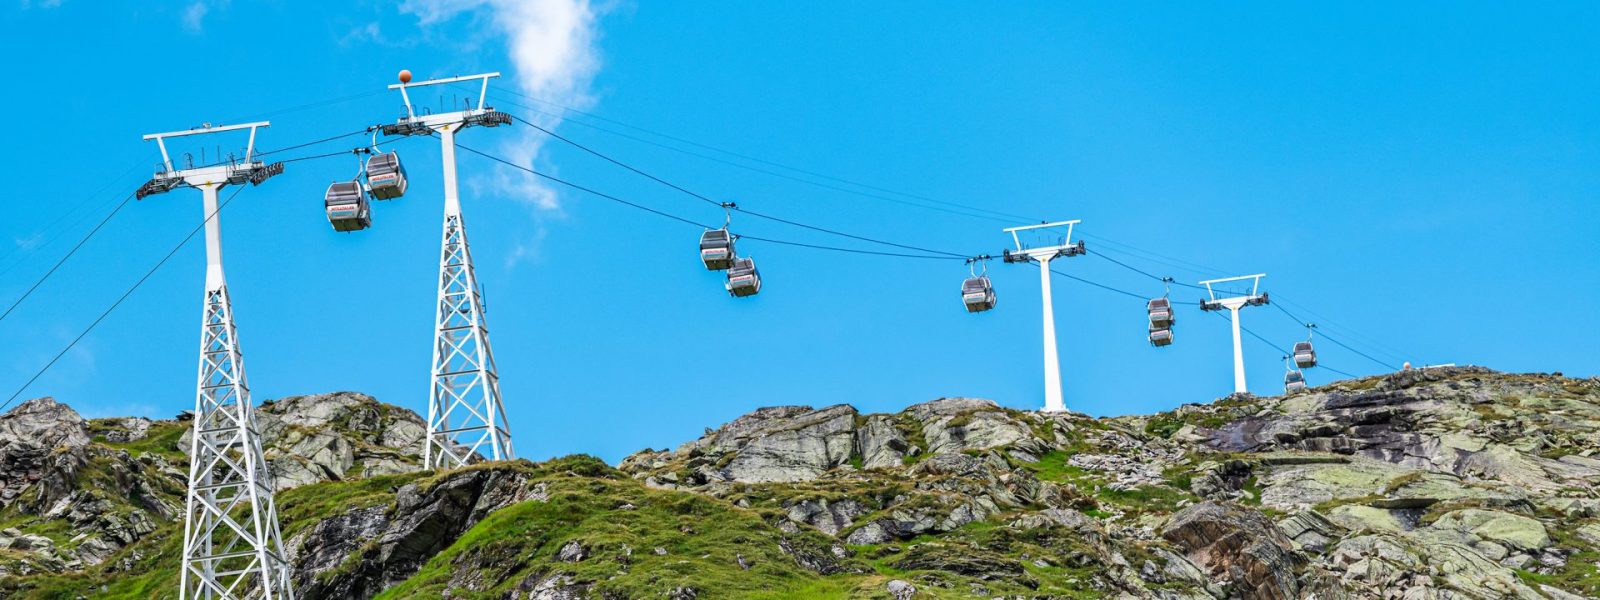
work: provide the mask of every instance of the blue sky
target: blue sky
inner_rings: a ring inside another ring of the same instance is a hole
[[[30,1],[4,9],[11,142],[0,153],[8,187],[0,236],[0,300],[10,303],[154,168],[157,152],[140,134],[264,117],[274,122],[257,143],[270,150],[395,119],[400,101],[384,89],[401,67],[426,77],[493,70],[506,72],[490,103],[531,119],[556,109],[526,95],[585,110],[558,125],[559,133],[695,191],[765,213],[897,242],[979,255],[1007,247],[1006,222],[925,209],[927,198],[1042,219],[1079,218],[1090,250],[1189,283],[1218,274],[1269,273],[1262,286],[1283,306],[1385,363],[1476,363],[1504,370],[1596,375],[1594,300],[1600,216],[1600,9],[1593,4],[1363,3],[1311,8],[1259,2],[1192,5],[896,3],[651,3],[511,2],[99,4]],[[614,461],[639,448],[674,445],[760,405],[849,403],[878,412],[944,396],[982,396],[1022,409],[1041,404],[1038,277],[1034,266],[991,264],[1000,307],[971,316],[958,303],[962,263],[843,254],[747,242],[767,281],[760,297],[733,300],[695,258],[698,229],[532,179],[462,152],[462,192],[516,446],[530,459],[586,451]],[[358,234],[333,233],[319,212],[323,188],[356,172],[346,157],[290,164],[286,175],[241,193],[222,215],[227,268],[255,399],[349,389],[424,410],[441,206],[437,143],[420,138],[397,144],[413,175],[411,195],[377,207],[375,228]],[[1170,348],[1146,345],[1141,301],[1057,277],[1054,285],[1066,404],[1098,416],[1149,412],[1222,396],[1232,388],[1227,322],[1186,307]],[[204,256],[198,242],[184,249],[22,396],[52,395],[91,415],[170,415],[192,406]],[[181,191],[129,205],[0,327],[0,388],[7,397],[200,221],[199,194]],[[642,204],[708,223],[722,218],[716,209],[520,127],[466,131],[461,142]],[[1094,255],[1063,261],[1060,270],[1139,294],[1161,295],[1161,285]],[[1246,337],[1246,362],[1253,391],[1280,389],[1283,352]],[[858,242],[735,215],[734,230],[751,235],[872,249]],[[1247,308],[1244,325],[1284,347],[1305,333],[1281,311]],[[1324,364],[1356,375],[1382,372],[1380,364],[1324,342]],[[283,155],[331,152],[360,144],[349,138]],[[1306,374],[1315,385],[1339,377],[1319,368]],[[869,190],[785,167],[894,191]]]

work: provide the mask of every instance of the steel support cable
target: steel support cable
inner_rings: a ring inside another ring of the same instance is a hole
[[[1154,275],[1146,271],[1137,268],[1115,259],[1099,251],[1087,253],[1099,257],[1130,270],[1156,280],[1184,287],[1202,290],[1208,289],[1203,286],[1185,283],[1177,281],[1171,278],[1165,278]]]
[[[497,90],[553,106],[572,112],[678,142],[780,168],[868,189],[915,198],[970,210],[1024,219],[1028,217],[943,201],[927,197],[859,183],[793,167],[733,152],[642,128],[522,94],[514,90],[510,90],[496,86]],[[633,172],[696,198],[720,206],[720,202],[667,181],[614,159],[520,117],[513,117],[518,120],[557,139]],[[743,213],[791,225],[849,238],[918,251],[953,256],[965,256],[958,254],[882,241],[795,222],[739,208],[734,208]],[[1218,269],[1161,254],[1101,236],[1085,233],[1084,235],[1158,258],[1144,257],[1152,261],[1190,270],[1167,261],[1174,261],[1205,272],[1222,273]],[[581,121],[571,120],[573,123],[669,149],[743,168],[750,167],[686,151],[621,133],[607,130]],[[751,169],[759,172],[850,193],[861,194],[859,191],[824,185],[765,170]],[[1148,277],[1159,280],[1165,279],[1100,253],[1096,253],[1107,260]],[[1394,367],[1324,334],[1329,340],[1387,368]],[[1058,274],[1125,295],[1143,298],[1139,295],[1054,271]],[[1195,289],[1207,289],[1203,286],[1174,281],[1170,282],[1180,286]],[[567,118],[530,107],[517,105],[523,108],[558,118]],[[893,201],[898,200],[869,194],[862,194],[870,197]],[[952,213],[971,217],[994,218],[964,213]],[[939,209],[934,207],[912,204],[924,208]],[[880,253],[887,255],[897,255],[892,253]]]
[[[721,202],[678,185],[597,151],[520,117],[512,116],[518,121],[540,131],[549,136],[632,172],[675,190],[715,206],[728,208],[741,213],[794,226],[866,242],[932,254],[940,254],[956,258],[965,259],[973,255],[954,253],[885,241],[806,224],[761,213],[735,206],[727,206]]]
[[[140,167],[133,164],[126,170],[110,180],[104,185],[98,188],[66,212],[62,213],[44,227],[39,229],[34,235],[24,238],[29,240],[45,237],[45,232],[55,229],[59,225],[81,209],[98,199],[101,194],[122,183],[121,179]],[[17,244],[0,258],[1,263],[27,248],[35,249],[47,246],[54,241],[62,232],[57,232],[48,239],[34,244]],[[0,270],[0,275],[4,275],[23,262],[25,258]],[[74,226],[91,214],[84,214],[72,222]],[[31,254],[30,251],[23,254]]]
[[[1090,281],[1076,275],[1070,275],[1055,269],[1050,269],[1051,274],[1061,275],[1061,277],[1069,278],[1075,282],[1082,283],[1087,283],[1103,290],[1110,291],[1115,291],[1115,293],[1122,294],[1131,298],[1137,298],[1141,301],[1147,301],[1143,294],[1137,294],[1127,290],[1119,290],[1103,283],[1095,283]]]
[[[1283,348],[1274,343],[1246,327],[1241,324],[1241,330],[1275,350],[1281,352]],[[1355,378],[1360,376],[1355,375],[1330,367],[1319,361],[1317,367],[1350,378]],[[1213,313],[1225,320],[1229,320],[1229,317],[1224,317],[1219,313]]]
[[[736,234],[737,238],[743,240],[751,240],[784,245],[870,255],[909,258],[939,260],[966,260],[965,257],[935,256],[876,251],[837,247],[773,239],[741,234]]]
[[[0,411],[4,410],[56,363],[62,357],[73,348],[123,303],[129,297],[186,245],[246,187],[240,185],[236,190],[220,203],[217,208],[195,227],[175,246],[131,286],[115,301],[80,333],[21,386],[0,407]]]
[[[1118,246],[1124,247],[1120,251],[1147,260],[1209,277],[1229,274],[1228,272],[1162,254],[1088,232],[1081,234],[1089,238],[1096,239],[1111,245],[1114,249]],[[1150,256],[1137,256],[1141,253]]]
[[[977,255],[955,253],[939,250],[930,249],[879,240],[806,224],[752,211],[739,207],[732,207],[735,211],[761,218],[798,227],[848,238],[899,248],[941,255],[952,258],[964,260]]]
[[[135,193],[129,193],[115,208],[102,219],[86,234],[63,256],[40,277],[0,315],[0,321],[2,321],[15,311],[18,306],[29,297],[117,214],[135,198]]]
[[[844,184],[884,193],[893,194],[966,210],[1026,221],[1044,221],[1035,218],[942,200],[925,196],[862,183],[799,168],[719,148],[647,129],[537,98],[498,86],[492,86],[493,89],[591,118],[677,142],[770,166]],[[694,153],[623,133],[611,131],[564,116],[545,112],[530,107],[518,105],[525,109],[568,120],[580,125],[649,144],[726,164],[825,188],[890,201],[971,217],[1005,221],[996,217],[950,211],[936,207],[909,203],[900,200],[822,184]]]
[[[1325,333],[1323,333],[1320,337],[1376,363],[1387,369],[1395,370],[1396,367],[1348,345]],[[1303,326],[1310,327],[1310,323],[1303,321],[1277,303],[1271,303],[1287,316]]]
[[[87,233],[62,257],[40,277],[0,315],[0,322],[10,315],[48,279],[53,275],[71,258],[117,214],[132,201],[136,198],[136,193],[131,193],[119,203]],[[347,150],[333,153],[287,159],[280,162],[287,163],[319,159],[351,153]]]
[[[369,128],[364,128],[359,130],[325,138],[284,147],[268,151],[257,152],[255,156],[259,157],[320,144],[333,141],[360,134],[367,133],[372,130]]]
[[[995,217],[958,211],[946,208],[921,204],[900,199],[827,184],[716,157],[687,150],[625,133],[615,131],[577,120],[512,102],[506,103],[536,113],[559,119],[564,123],[569,123],[641,143],[728,166],[828,190],[901,204],[970,218],[983,219],[999,223],[1014,224],[1016,219]]]
[[[303,110],[342,103],[388,93],[388,89],[377,89],[371,91],[327,99],[270,111],[243,116],[223,121],[224,122],[253,120],[282,114],[286,114]]]
[[[458,143],[458,148],[498,163],[598,197],[616,202],[666,218],[705,229],[714,229],[715,227],[640,204],[544,173],[532,169]],[[925,259],[958,260],[954,257],[904,254],[828,246],[767,238],[740,234],[737,238],[770,243],[825,250],[870,255]]]
[[[1341,326],[1337,323],[1324,318],[1308,308],[1281,297],[1274,297],[1274,302],[1282,302],[1288,305],[1295,306],[1319,319],[1319,332],[1326,328],[1330,328],[1336,330],[1342,335],[1348,334],[1364,341],[1370,346],[1402,361],[1416,355],[1386,344],[1379,340],[1362,334],[1355,329]]]

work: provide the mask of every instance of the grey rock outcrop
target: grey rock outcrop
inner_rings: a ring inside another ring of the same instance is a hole
[[[1262,514],[1227,505],[1208,502],[1191,506],[1175,514],[1162,530],[1162,536],[1185,550],[1190,560],[1208,570],[1215,576],[1234,582],[1244,600],[1286,600],[1300,597],[1300,587],[1296,577],[1298,557],[1293,551],[1292,542]]]
[[[60,463],[73,460],[62,455],[86,447],[90,442],[86,422],[73,409],[48,397],[25,401],[0,417],[0,507],[22,500],[24,493],[33,492],[28,499],[34,506],[50,506],[72,491],[70,477],[63,477]]]
[[[889,415],[872,415],[867,417],[862,425],[857,431],[857,452],[862,458],[862,468],[872,469],[900,467],[911,448],[904,436],[895,425],[895,419]]]
[[[779,482],[812,479],[831,469],[848,463],[856,444],[854,437],[856,410],[848,405],[837,405],[817,410],[806,407],[781,407],[762,409],[733,421],[698,441],[685,446],[689,452],[732,453],[726,465],[720,472],[720,477],[740,482]]]
[[[276,489],[282,490],[322,481],[406,472],[418,468],[426,424],[414,412],[383,404],[368,395],[349,392],[288,397],[262,403],[257,412],[257,424],[262,436],[263,450]],[[178,445],[187,452],[189,437],[187,431]]]
[[[509,467],[463,470],[442,476],[439,480],[408,484],[397,491],[394,506],[360,508],[329,518],[287,540],[297,595],[308,600],[327,599],[368,598],[416,572],[425,563],[489,513],[522,501],[535,501],[525,475]],[[342,577],[326,578],[317,574],[336,568],[343,569]]]

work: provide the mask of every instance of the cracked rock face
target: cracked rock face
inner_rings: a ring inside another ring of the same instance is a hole
[[[19,500],[31,487],[34,494],[32,499],[39,504],[52,504],[71,491],[67,483],[51,476],[60,471],[53,468],[59,460],[58,452],[70,452],[82,448],[90,443],[86,422],[73,409],[50,398],[41,398],[24,402],[0,417],[0,505],[8,505]]]
[[[828,470],[847,463],[855,447],[855,409],[847,405],[838,405],[817,410],[801,407],[781,407],[757,412],[730,423],[702,440],[708,451],[732,451],[731,459],[722,470],[721,476],[734,481],[759,482],[795,481],[815,478]]]
[[[1281,397],[1233,396],[1156,415],[1104,418],[1014,410],[983,399],[944,398],[888,414],[861,414],[848,405],[759,408],[672,450],[643,450],[613,469],[592,458],[485,464],[461,470],[366,479],[367,475],[410,470],[422,420],[354,393],[296,397],[266,404],[261,418],[274,471],[294,488],[280,495],[300,597],[363,599],[397,586],[413,597],[572,598],[721,598],[762,590],[835,589],[860,597],[1110,598],[1533,599],[1600,597],[1592,557],[1600,554],[1600,380],[1466,368],[1407,372],[1343,381]],[[39,474],[9,505],[22,527],[0,531],[0,597],[38,573],[82,570],[78,580],[99,585],[163,559],[158,541],[173,534],[185,471],[169,446],[183,424],[106,419],[89,421],[41,404],[11,422],[59,442],[41,456],[38,441],[0,445],[20,458],[14,471]]]
[[[323,599],[368,598],[417,572],[427,560],[453,543],[458,537],[491,512],[522,501],[534,501],[525,477],[512,471],[485,469],[456,472],[430,485],[408,484],[397,491],[394,508],[383,506],[354,510],[323,521],[313,528],[286,541],[295,571],[293,575],[298,596],[308,600]],[[344,565],[345,574],[337,578],[319,578],[316,574]],[[582,546],[575,546],[574,554],[581,555]]]
[[[263,451],[272,475],[275,489],[284,490],[315,482],[407,472],[415,469],[419,464],[426,423],[413,412],[381,404],[369,395],[347,392],[290,397],[264,403],[257,409],[257,425],[262,436]],[[187,452],[189,439],[187,431],[178,445]]]

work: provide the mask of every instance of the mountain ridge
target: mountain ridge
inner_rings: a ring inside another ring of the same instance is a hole
[[[863,414],[848,405],[758,408],[674,449],[640,451],[611,466],[591,457],[486,463],[451,472],[414,471],[422,424],[412,413],[351,392],[291,397],[261,406],[268,458],[278,482],[284,532],[301,598],[386,597],[561,598],[873,597],[878,598],[1578,598],[1600,595],[1600,380],[1455,368],[1409,371],[1344,381],[1283,397],[1234,396],[1153,415],[1106,418],[1005,409],[988,400],[946,397],[889,414]],[[0,591],[31,598],[168,598],[178,557],[168,531],[181,516],[183,422],[82,418],[54,401],[29,401],[0,418]],[[26,432],[31,444],[19,444],[7,432]]]

